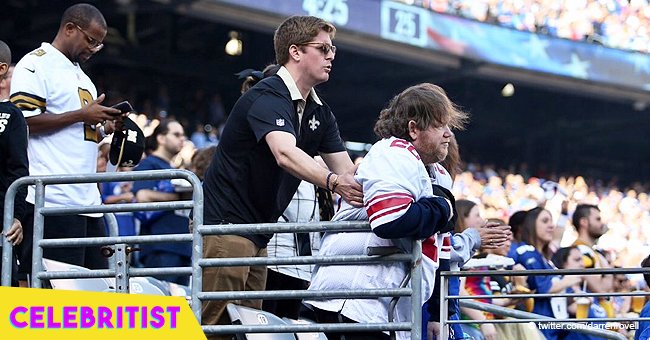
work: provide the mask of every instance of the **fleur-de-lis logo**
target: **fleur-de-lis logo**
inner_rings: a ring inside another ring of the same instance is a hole
[[[308,122],[309,124],[309,128],[313,131],[315,131],[318,127],[320,124],[320,123],[316,118],[314,115]]]

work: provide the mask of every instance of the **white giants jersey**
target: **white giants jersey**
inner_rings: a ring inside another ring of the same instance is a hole
[[[408,210],[412,203],[422,198],[434,197],[429,174],[412,144],[405,140],[392,137],[378,142],[372,147],[358,168],[355,178],[363,186],[364,198],[364,208],[355,208],[344,202],[332,220],[369,220],[372,229],[398,219]],[[398,288],[407,273],[407,266],[403,263],[351,266],[317,265],[312,277],[310,289],[319,290]],[[403,247],[411,243],[381,238],[372,233],[326,233],[321,243],[320,255],[368,255],[368,247]],[[387,322],[388,308],[391,297],[373,299],[356,299],[306,300],[305,302],[323,310],[339,312],[351,319],[360,322]],[[425,255],[423,261],[422,304],[432,295],[435,279],[435,273],[438,267],[438,256],[431,258]],[[410,320],[410,298],[401,298],[396,309],[395,321]],[[399,339],[406,339],[410,337],[407,332],[398,332]],[[437,242],[437,234],[431,238],[434,245],[442,245],[442,238]]]
[[[72,62],[58,50],[48,43],[43,43],[41,47],[24,56],[15,67],[11,85],[11,101],[19,107],[26,118],[44,114],[59,114],[80,109],[95,99],[98,95],[95,86],[77,63]],[[54,132],[34,135],[30,133],[28,147],[29,169],[31,175],[84,174],[96,172],[99,135],[96,127],[78,122]],[[96,182],[87,184],[61,185],[47,185],[45,192],[45,206],[85,206],[102,204]],[[27,201],[34,203],[34,190],[31,186],[28,192]]]

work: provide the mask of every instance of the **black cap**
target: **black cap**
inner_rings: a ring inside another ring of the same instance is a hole
[[[121,167],[133,167],[137,165],[141,159],[145,146],[145,139],[144,134],[137,124],[128,117],[124,117],[122,132],[118,130],[114,132],[109,153],[109,159],[112,164]]]

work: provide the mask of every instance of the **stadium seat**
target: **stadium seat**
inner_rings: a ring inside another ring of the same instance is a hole
[[[156,295],[165,296],[169,296],[157,285],[151,282],[148,277],[132,277],[129,281],[130,290],[130,294]]]
[[[53,279],[49,281],[53,289],[68,290],[75,290],[88,291],[101,292],[109,290],[114,290],[114,286],[111,285],[109,280],[102,278],[87,278],[83,279]],[[91,271],[84,267],[74,265],[52,260],[43,258],[43,266],[46,272],[49,271],[65,271],[80,272]]]
[[[227,311],[231,320],[234,325],[286,325],[287,323],[280,318],[273,314],[268,312],[252,308],[229,303],[227,306]],[[245,334],[239,333],[235,335],[237,340],[296,340],[296,337],[291,333],[257,333]]]
[[[324,333],[318,332],[313,332],[309,333],[295,333],[296,340],[328,340]],[[293,319],[285,318],[281,318],[288,324],[315,324],[312,320],[302,318],[297,320]]]

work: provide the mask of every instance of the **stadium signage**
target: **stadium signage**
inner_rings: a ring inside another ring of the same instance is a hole
[[[615,49],[585,42],[579,42],[526,32],[430,11],[420,7],[389,0],[283,0],[214,0],[216,2],[282,16],[313,14],[337,24],[338,29],[423,48],[432,51],[496,65],[591,81],[610,85],[621,86],[643,91],[650,91],[650,54]]]

